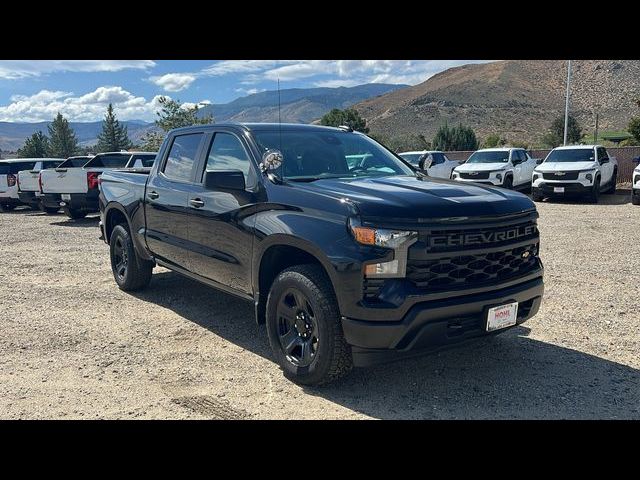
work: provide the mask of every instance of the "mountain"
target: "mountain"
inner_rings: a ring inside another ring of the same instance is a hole
[[[42,131],[46,135],[48,135],[48,126],[51,122],[24,123],[4,122],[0,122],[0,149],[4,151],[14,151],[23,146],[25,139],[38,131]],[[96,122],[70,122],[70,126],[75,132],[80,145],[94,145],[97,141],[97,136],[101,130],[102,126],[102,121]],[[122,121],[121,123],[127,126],[130,139],[136,144],[146,132],[150,129],[154,128],[153,124],[136,120],[132,121]]]
[[[367,121],[372,133],[394,136],[405,133],[424,134],[427,139],[432,138],[439,126],[445,123],[456,124],[460,122],[473,128],[481,139],[492,133],[498,133],[510,140],[539,142],[553,120],[564,113],[567,69],[565,61],[522,61],[510,60],[481,64],[475,64],[452,68],[433,76],[423,83],[360,102],[354,106]],[[575,116],[585,132],[592,132],[595,125],[595,113],[599,114],[599,130],[626,130],[630,117],[640,114],[640,110],[633,100],[640,96],[640,61],[606,61],[583,60],[572,62],[571,114]]]
[[[280,117],[282,122],[303,123],[309,123],[318,119],[333,108],[347,108],[360,101],[398,90],[407,87],[404,85],[378,84],[374,83],[350,87],[341,87],[333,88],[327,87],[284,89],[280,90]],[[269,122],[278,121],[278,90],[262,92],[239,98],[226,104],[215,104],[201,108],[203,115],[212,114],[217,122],[229,121],[248,122]]]
[[[407,86],[406,85],[366,84],[353,87],[339,87],[335,88],[323,87],[303,89],[284,89],[280,91],[281,117],[282,122],[309,123],[318,119],[332,108],[345,108],[368,98],[375,97]],[[201,111],[203,115],[212,113],[216,122],[230,121],[247,122],[259,122],[278,121],[278,91],[266,91],[239,98],[226,104],[215,104],[203,107]],[[23,145],[26,138],[39,130],[46,134],[49,122],[26,123],[0,122],[0,150],[15,151]],[[101,121],[96,122],[70,122],[81,145],[94,145],[97,141],[97,136],[101,129]],[[149,130],[156,128],[153,124],[138,120],[121,122],[128,126],[129,136],[134,143],[138,143]]]

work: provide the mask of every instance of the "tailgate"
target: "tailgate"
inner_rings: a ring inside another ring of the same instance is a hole
[[[42,187],[44,193],[87,193],[88,189],[87,182],[87,172],[82,168],[69,168],[65,169],[50,169],[41,171]]]
[[[3,193],[7,191],[8,187],[7,179],[7,175],[5,174],[0,174],[0,193]]]
[[[32,192],[39,191],[38,178],[39,172],[27,171],[22,171],[18,174],[20,190],[27,192]]]

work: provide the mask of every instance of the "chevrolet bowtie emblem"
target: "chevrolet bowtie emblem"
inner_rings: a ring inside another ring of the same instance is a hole
[[[521,256],[524,259],[528,258],[530,255],[530,251],[524,251]]]

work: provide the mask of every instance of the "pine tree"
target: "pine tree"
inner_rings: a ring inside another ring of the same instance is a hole
[[[102,126],[102,130],[98,137],[98,142],[96,146],[97,152],[104,152],[126,150],[132,147],[132,143],[128,136],[128,130],[126,126],[120,124],[115,115],[112,104],[110,102]]]
[[[43,158],[49,156],[50,144],[49,139],[40,131],[32,134],[32,136],[26,139],[24,146],[17,151],[18,156],[24,158]]]
[[[48,128],[50,140],[50,154],[55,157],[62,158],[67,158],[74,155],[78,150],[78,142],[74,132],[67,121],[59,111],[58,114]]]

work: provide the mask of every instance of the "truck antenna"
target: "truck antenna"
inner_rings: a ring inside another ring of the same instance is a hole
[[[281,108],[280,87],[280,83],[279,76],[277,80],[278,98],[278,114],[279,136],[279,148],[282,153],[282,139],[281,118]]]

